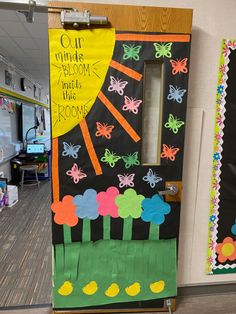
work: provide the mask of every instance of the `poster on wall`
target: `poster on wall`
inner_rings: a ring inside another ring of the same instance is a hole
[[[236,129],[235,125],[236,117],[235,105],[236,107],[236,94],[235,90],[236,82],[236,39],[224,39],[222,42],[216,99],[215,133],[214,137],[212,177],[210,206],[209,225],[208,251],[207,262],[207,274],[219,274],[232,273],[236,272],[236,214],[235,210],[236,194],[235,188],[236,184],[236,148],[235,143]]]
[[[139,33],[118,32],[111,28],[76,31],[74,30],[49,29],[52,130],[52,186],[53,198],[51,207],[52,213],[52,236],[54,257],[53,290],[53,307],[57,309],[97,307],[124,308],[145,306],[145,301],[160,300],[177,295],[176,274],[176,242],[179,230],[180,201],[164,198],[157,192],[165,189],[165,181],[181,181],[183,156],[190,43],[190,35],[167,35]],[[160,164],[143,165],[141,155],[142,131],[142,115],[144,79],[144,68],[146,60],[163,63],[164,73],[163,108]],[[162,307],[155,302],[155,307]]]

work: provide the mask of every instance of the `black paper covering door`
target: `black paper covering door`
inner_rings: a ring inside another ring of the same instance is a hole
[[[52,231],[54,251],[54,309],[70,308],[101,307],[122,308],[159,306],[163,304],[163,298],[176,296],[176,242],[179,230],[180,202],[167,202],[157,192],[165,189],[165,181],[182,181],[182,171],[189,62],[190,36],[170,34],[116,32],[116,37],[113,55],[102,86],[91,109],[81,122],[65,134],[53,139],[53,169],[54,191],[58,188],[58,196],[53,198],[52,211]],[[145,104],[143,98],[145,62],[163,62],[163,99],[162,128],[160,165],[141,166],[142,130],[149,125],[142,125],[142,108]],[[52,46],[50,54],[55,53]]]

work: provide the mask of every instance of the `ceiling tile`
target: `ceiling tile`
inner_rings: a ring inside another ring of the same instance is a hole
[[[37,47],[34,41],[34,40],[29,37],[15,37],[13,38],[14,40],[17,44],[19,46],[23,49],[37,49]]]
[[[36,38],[38,39],[34,39],[34,41],[37,47],[42,50],[48,51],[48,38]]]
[[[45,53],[38,49],[26,49],[24,50],[27,55],[34,58],[39,58],[37,59],[42,60],[44,59],[47,52],[45,52]]]
[[[23,23],[19,22],[4,21],[2,22],[1,20],[1,26],[7,34],[8,33],[10,36],[15,37],[28,37],[29,35],[25,28]]]
[[[34,22],[32,23],[42,23],[47,25],[48,21],[48,14],[46,13],[36,13],[38,12],[34,13]],[[26,21],[26,17],[24,16],[25,15],[19,12],[16,12],[16,14],[20,21],[25,23]]]
[[[33,38],[40,38],[47,39],[48,37],[48,28],[47,24],[41,24],[43,23],[38,24],[34,23],[23,23],[25,27]]]
[[[2,48],[7,51],[9,57],[10,56],[25,56],[25,52],[19,47],[18,46],[11,38],[12,37],[0,37],[0,43]]]
[[[0,12],[0,19],[1,23],[3,21],[18,21],[18,20],[17,16],[16,11],[12,10],[5,10],[1,9]]]
[[[0,36],[2,36],[7,37],[8,35],[0,26]]]

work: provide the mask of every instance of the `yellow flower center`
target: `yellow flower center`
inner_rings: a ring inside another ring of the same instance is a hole
[[[232,255],[233,254],[235,249],[234,245],[230,243],[227,243],[223,245],[222,249],[222,253],[224,256],[228,256],[227,257]]]

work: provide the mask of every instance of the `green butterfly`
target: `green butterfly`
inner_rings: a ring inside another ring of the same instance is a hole
[[[164,126],[167,128],[168,128],[173,131],[173,133],[177,134],[179,130],[180,127],[184,125],[184,122],[179,120],[177,117],[173,118],[175,117],[171,114],[169,114],[168,122],[166,122]]]
[[[133,60],[132,59],[136,61],[139,61],[140,57],[139,56],[140,49],[143,47],[139,45],[138,46],[134,46],[134,44],[129,46],[125,44],[123,44],[124,52],[123,59],[125,60],[129,59]]]
[[[155,43],[153,44],[155,48],[156,51],[155,56],[156,58],[165,57],[170,58],[172,57],[171,48],[173,43],[171,42],[169,43]]]
[[[120,156],[116,155],[116,153],[110,152],[106,147],[104,155],[101,159],[102,162],[105,162],[110,165],[109,166],[113,168],[118,160],[122,159],[121,158]]]
[[[132,166],[136,165],[140,165],[140,161],[138,159],[138,152],[134,152],[133,154],[129,154],[125,156],[123,156],[121,157],[125,163],[125,168],[127,169],[131,167]]]

